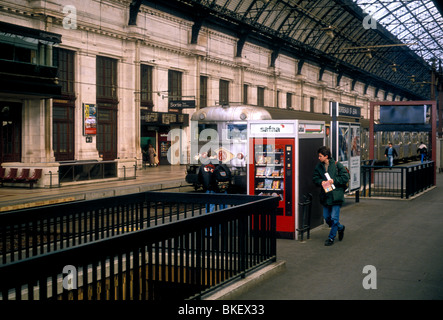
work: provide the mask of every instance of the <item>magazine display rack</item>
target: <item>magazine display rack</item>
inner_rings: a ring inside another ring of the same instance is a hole
[[[255,160],[255,195],[268,195],[279,196],[283,202],[284,200],[283,192],[284,188],[284,154],[283,145],[271,145],[261,144],[263,145],[256,145],[254,158]]]

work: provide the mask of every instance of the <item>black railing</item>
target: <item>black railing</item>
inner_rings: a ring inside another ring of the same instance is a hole
[[[244,277],[247,272],[276,259],[276,245],[275,232],[276,228],[275,211],[279,198],[273,197],[192,194],[162,193],[147,192],[142,195],[150,199],[150,203],[162,203],[156,210],[161,211],[169,207],[175,213],[156,217],[165,224],[154,225],[142,230],[142,219],[135,219],[133,226],[139,230],[109,237],[93,232],[93,241],[13,262],[0,266],[0,287],[3,300],[14,299],[44,300],[48,299],[113,300],[176,299],[197,298],[218,286],[239,277]],[[235,206],[208,214],[200,214],[206,203],[225,204],[228,199]],[[84,208],[90,212],[105,212],[100,206],[104,203],[95,203],[94,208]],[[185,202],[187,209],[175,211],[175,204],[182,200],[181,209]],[[119,205],[117,201],[109,204],[108,209]],[[168,199],[173,202],[172,206],[166,205]],[[112,232],[101,227],[101,232]],[[135,201],[134,208],[142,204]],[[207,235],[212,229],[212,236]]]
[[[383,197],[406,198],[406,199],[423,191],[434,185],[435,163],[431,161],[420,164],[394,167],[384,166],[365,165],[361,166],[362,184],[362,191],[360,196],[367,197]]]
[[[307,239],[310,239],[311,224],[312,202],[313,197],[311,193],[307,194],[303,196],[303,201],[300,201],[298,205],[299,205],[299,223],[300,227],[296,229],[300,234],[300,240],[303,241],[304,236],[304,232],[307,232]]]
[[[109,198],[90,200],[17,210],[0,214],[0,264],[3,264],[54,251],[146,228],[205,213],[206,200],[208,195],[172,193],[145,192],[136,194],[118,196]],[[227,197],[215,195],[211,197],[215,203],[232,206],[251,201],[248,197],[240,195],[231,195]]]
[[[117,177],[117,161],[84,161],[82,162],[66,162],[60,163],[59,172],[59,183],[68,182],[84,181],[91,180],[111,178]]]

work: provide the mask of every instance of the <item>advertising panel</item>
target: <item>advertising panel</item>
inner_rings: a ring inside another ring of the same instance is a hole
[[[83,106],[83,131],[84,135],[96,135],[97,133],[97,108],[95,104],[88,104],[84,103]]]

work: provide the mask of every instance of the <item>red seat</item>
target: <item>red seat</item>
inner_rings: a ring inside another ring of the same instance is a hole
[[[29,168],[23,168],[19,176],[17,176],[14,180],[14,182],[24,182],[28,177],[29,179],[29,174],[30,170]]]
[[[4,182],[11,182],[16,178],[18,170],[18,168],[11,168],[7,174],[1,179],[2,184],[2,186]]]
[[[25,182],[30,183],[30,188],[33,188],[33,184],[35,183],[41,178],[42,174],[42,169],[35,169],[33,175],[25,180]]]

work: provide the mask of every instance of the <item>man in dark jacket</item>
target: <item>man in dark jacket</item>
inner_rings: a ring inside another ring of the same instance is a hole
[[[398,156],[396,149],[393,147],[392,143],[389,143],[387,148],[385,150],[385,158],[386,156],[388,160],[388,164],[391,168],[393,165],[393,161],[394,157]]]
[[[323,215],[326,222],[331,228],[328,239],[326,240],[325,245],[329,246],[333,244],[338,230],[339,236],[339,241],[343,240],[344,234],[345,226],[340,224],[339,219],[341,206],[344,201],[344,194],[348,180],[349,182],[349,174],[342,164],[334,160],[328,147],[322,146],[318,151],[318,157],[320,161],[314,170],[313,177],[313,183],[321,188],[320,195],[320,202],[323,207]],[[331,191],[326,192],[325,188],[328,183],[333,184],[335,188]],[[330,179],[326,178],[326,174],[329,174]]]
[[[198,174],[198,179],[201,184],[202,184],[203,190],[206,193],[215,193],[215,190],[213,174],[215,169],[215,165],[211,163],[206,163],[208,164],[202,164],[199,169]],[[210,212],[214,211],[215,204],[207,204],[206,207],[206,212]]]

